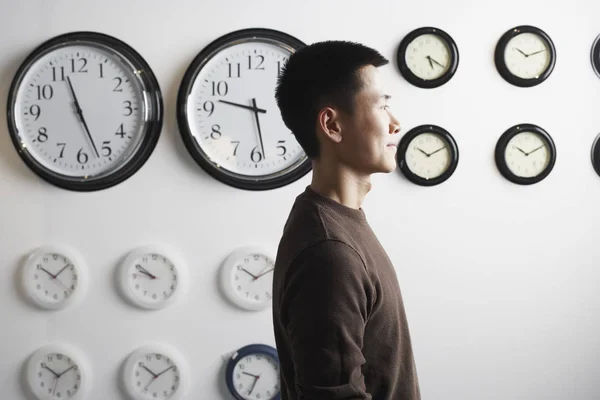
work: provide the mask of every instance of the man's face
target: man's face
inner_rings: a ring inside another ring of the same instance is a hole
[[[340,119],[342,140],[337,146],[338,156],[341,161],[359,174],[370,174],[380,172],[392,172],[396,167],[397,135],[400,130],[399,122],[391,113],[387,104],[390,96],[384,91],[382,78],[378,69],[373,66],[365,66],[361,71],[363,86],[362,90],[355,95],[354,110],[352,114],[342,113]]]

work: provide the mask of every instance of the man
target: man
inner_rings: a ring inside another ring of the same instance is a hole
[[[281,365],[281,400],[340,400],[345,399],[420,400],[420,392],[403,302],[394,267],[369,225],[361,205],[371,186],[370,176],[375,173],[392,172],[396,166],[396,146],[400,129],[398,120],[391,114],[387,103],[390,96],[385,92],[378,68],[389,62],[377,51],[357,43],[331,41],[317,43],[300,49],[289,58],[277,85],[276,98],[284,121],[312,161],[312,183],[296,199],[285,226],[276,257],[273,287],[273,315],[276,344]]]

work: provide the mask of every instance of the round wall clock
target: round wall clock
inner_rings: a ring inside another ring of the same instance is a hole
[[[454,75],[458,67],[459,59],[458,47],[452,37],[441,29],[430,27],[424,27],[412,31],[403,38],[397,50],[397,62],[401,73],[408,82],[420,88],[436,88],[448,82]]]
[[[127,395],[133,400],[149,400],[153,399],[174,400],[180,400],[184,398],[188,390],[190,381],[189,368],[185,359],[179,351],[168,344],[155,342],[142,346],[131,353],[125,363],[122,376]]]
[[[76,400],[85,399],[90,390],[91,382],[91,371],[89,363],[83,353],[71,346],[64,344],[51,344],[43,347],[34,352],[27,362],[26,377],[27,388],[37,400]]]
[[[280,400],[280,388],[279,361],[276,349],[270,346],[259,344],[254,344],[243,347],[235,352],[230,359],[227,365],[225,379],[228,388],[233,397],[237,400]]]
[[[591,50],[591,61],[593,69],[597,76],[600,77],[600,35],[598,36],[597,36],[592,45]]]
[[[63,309],[80,301],[87,289],[88,272],[87,267],[80,254],[73,248],[63,245],[45,245],[36,249],[29,254],[22,265],[21,276],[23,288],[28,298],[36,305],[44,309],[53,310]]]
[[[551,38],[539,28],[525,25],[516,27],[508,31],[502,36],[497,44],[495,52],[495,62],[498,72],[507,82],[520,87],[531,87],[540,84],[548,78],[554,69],[556,58],[556,50]]]
[[[592,146],[591,155],[592,164],[596,172],[600,177],[600,135],[598,135],[594,141]]]
[[[274,263],[275,258],[270,253],[263,249],[249,246],[236,249],[226,258],[221,267],[220,274],[221,289],[228,299],[234,304],[246,310],[262,310],[270,306],[272,302],[272,286]]]
[[[172,304],[182,297],[187,289],[187,266],[174,250],[165,246],[149,245],[134,249],[124,259],[120,266],[119,282],[122,294],[133,304],[139,307],[149,309],[160,309]]]
[[[90,32],[73,32],[56,37],[43,43],[28,56],[17,71],[9,92],[7,118],[11,139],[22,160],[40,177],[61,188],[77,191],[101,190],[116,185],[133,175],[148,159],[158,140],[162,124],[162,100],[159,86],[149,66],[136,51],[118,39],[103,34]]]
[[[403,136],[398,146],[397,159],[400,171],[413,183],[423,186],[431,186],[440,184],[450,178],[457,168],[459,157],[458,147],[454,137],[446,130],[436,125],[421,125],[412,129]]]
[[[246,29],[227,34],[212,42],[197,55],[186,72],[180,87],[177,102],[177,115],[179,128],[184,144],[193,158],[208,174],[222,182],[237,188],[252,190],[264,190],[276,188],[290,183],[300,178],[310,171],[312,165],[303,150],[281,118],[274,95],[276,83],[281,70],[290,55],[305,44],[286,33],[265,29]]]
[[[550,135],[542,128],[533,124],[521,124],[510,128],[500,137],[497,143],[495,151],[495,159],[498,169],[505,178],[514,183],[524,185],[530,185],[541,181],[552,171],[556,158],[556,150],[555,145]]]

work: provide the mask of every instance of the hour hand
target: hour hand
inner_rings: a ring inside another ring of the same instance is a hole
[[[240,107],[243,108],[261,113],[265,113],[268,112],[264,109],[254,107],[245,105],[244,104],[236,103],[228,101],[223,100],[219,100],[219,102],[220,102],[234,106]]]

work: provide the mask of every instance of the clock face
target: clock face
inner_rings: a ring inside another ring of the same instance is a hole
[[[216,178],[235,187],[246,189],[270,189],[287,184],[306,174],[310,169],[310,163],[303,150],[281,118],[274,96],[277,79],[290,54],[303,44],[295,39],[279,32],[263,30],[248,30],[230,34],[212,43],[199,54],[190,66],[182,83],[178,101],[178,120],[183,140],[194,159],[208,172]]]
[[[231,301],[245,309],[252,310],[261,310],[269,306],[272,300],[272,284],[274,264],[274,258],[261,249],[248,247],[236,250],[226,259],[222,267],[221,276],[222,287],[226,295]]]
[[[233,386],[240,397],[246,400],[267,400],[272,399],[278,395],[280,390],[279,379],[279,363],[267,354],[257,353],[253,354],[249,354],[239,359],[233,370]]]
[[[166,399],[177,400],[184,396],[187,389],[187,365],[178,351],[171,347],[163,344],[157,345],[152,344],[138,348],[127,358],[124,374],[125,386],[130,398],[136,400]]]
[[[89,374],[87,365],[81,356],[73,349],[62,346],[49,345],[37,350],[31,357],[28,362],[27,373],[27,380],[29,388],[36,397],[41,400],[72,400],[84,398],[89,384]]]
[[[520,87],[529,87],[537,85],[546,80],[552,72],[556,61],[556,50],[550,37],[539,28],[525,25],[508,30],[499,40],[495,52],[495,62],[498,72],[507,82]]]
[[[408,168],[417,175],[425,179],[437,178],[447,170],[451,163],[451,151],[447,142],[441,137],[433,133],[422,133],[411,140],[406,152],[406,157]]]
[[[433,125],[421,125],[412,129],[401,138],[398,148],[397,159],[400,171],[413,183],[423,186],[431,186],[439,184],[448,179],[454,172],[458,163],[458,147],[452,135],[441,127]]]
[[[496,145],[495,158],[498,169],[505,178],[514,183],[524,185],[534,184],[544,179],[552,171],[556,158],[556,149],[552,138],[545,130],[538,126],[533,124],[521,124],[509,128],[499,139]]]
[[[151,309],[163,308],[174,301],[184,290],[183,286],[186,275],[185,266],[182,261],[172,250],[157,246],[143,246],[130,252],[123,262],[121,268],[121,283],[122,289],[127,298],[140,307]]]
[[[414,30],[405,36],[398,47],[396,55],[399,68],[401,73],[408,82],[420,88],[434,88],[443,85],[453,77],[458,67],[459,54],[457,45],[449,34],[437,28],[429,27],[422,27]]]
[[[544,138],[533,132],[523,132],[516,135],[509,141],[505,151],[505,155],[507,166],[514,175],[524,178],[529,178],[537,176],[547,168],[550,161],[550,150]]]
[[[551,55],[548,43],[538,35],[531,33],[523,33],[514,37],[509,40],[504,52],[505,63],[511,73],[516,76],[523,79],[529,79],[538,78],[546,71],[550,64],[551,59]]]
[[[80,256],[72,249],[61,246],[44,246],[32,252],[26,260],[23,266],[23,273],[22,277],[25,290],[31,300],[37,305],[47,309],[58,309],[67,307],[80,297],[85,289],[85,266]]]
[[[424,34],[414,39],[408,46],[406,50],[406,63],[410,69],[415,75],[424,80],[429,80],[438,79],[447,72],[451,65],[451,52],[447,45],[439,36],[432,34]]]
[[[57,38],[42,45],[24,62],[14,80],[9,103],[9,124],[13,142],[26,163],[39,175],[58,186],[74,190],[96,190],[111,186],[127,178],[145,162],[158,139],[161,115],[158,85],[144,61],[129,47],[115,39],[101,35],[76,33]]]

